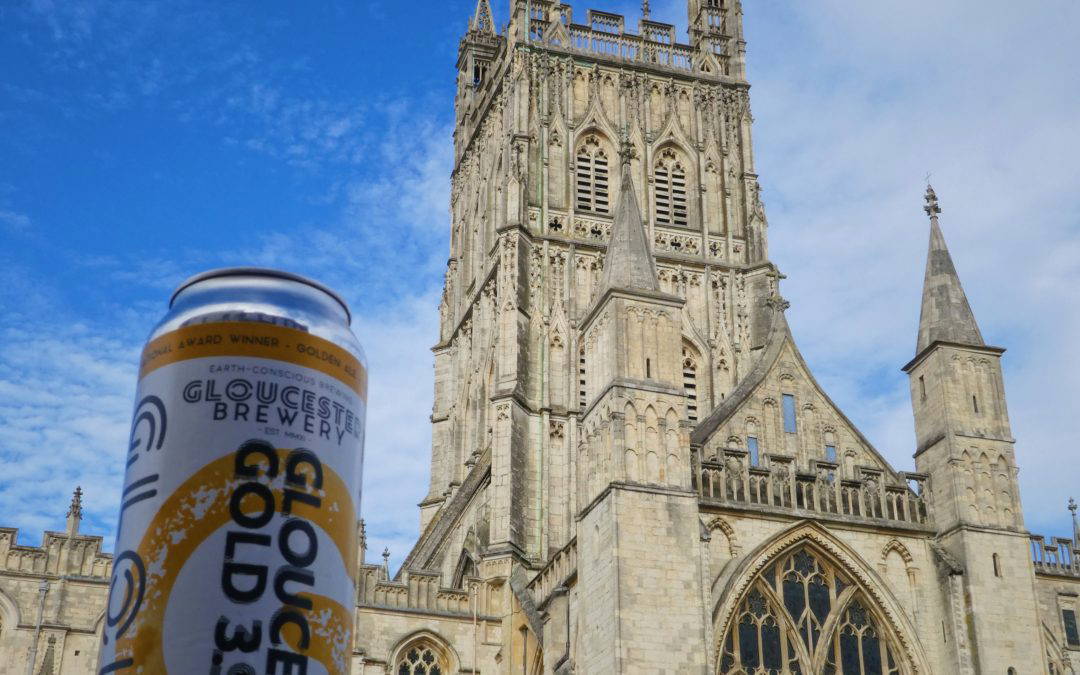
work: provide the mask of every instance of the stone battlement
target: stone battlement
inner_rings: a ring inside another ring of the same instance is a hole
[[[18,544],[18,530],[13,528],[0,528],[0,571],[47,577],[74,576],[106,580],[110,577],[113,555],[102,552],[103,537],[55,532],[44,532],[42,546],[27,546]]]

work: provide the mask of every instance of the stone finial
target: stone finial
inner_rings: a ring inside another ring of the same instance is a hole
[[[651,14],[650,9],[650,5],[649,0],[642,0],[642,15],[645,20],[649,20]]]
[[[67,532],[69,536],[78,534],[80,524],[83,516],[82,501],[83,492],[80,486],[75,489],[67,514]]]
[[[391,554],[389,549],[387,546],[382,553],[383,563],[383,569],[386,579],[390,579],[389,568],[389,559]]]
[[[1068,508],[1071,513],[1073,528],[1073,545],[1080,548],[1080,521],[1077,514],[1078,510],[1078,505],[1074,498],[1070,498]]]
[[[925,198],[926,204],[924,208],[925,211],[931,219],[936,221],[939,214],[942,213],[937,195],[932,186],[928,182]]]
[[[83,514],[82,507],[82,499],[83,493],[81,486],[77,486],[74,492],[67,514],[68,517],[82,518]]]

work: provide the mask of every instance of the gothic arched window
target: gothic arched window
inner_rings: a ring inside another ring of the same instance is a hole
[[[665,148],[661,152],[654,169],[655,201],[655,220],[657,224],[688,227],[688,204],[686,171],[682,162],[673,148]]]
[[[398,657],[392,672],[396,675],[449,675],[447,660],[443,651],[427,640],[418,640],[401,651]]]
[[[590,212],[607,216],[610,212],[609,187],[610,181],[608,156],[598,136],[590,133],[581,143],[575,157],[576,207],[578,211]]]
[[[833,566],[811,549],[804,547],[782,557],[763,572],[754,582],[735,611],[721,647],[720,675],[770,674],[803,675],[822,673],[830,675],[899,675],[911,671],[902,665],[901,656],[873,605],[848,575]]]

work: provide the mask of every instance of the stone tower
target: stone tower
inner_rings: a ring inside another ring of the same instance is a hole
[[[918,470],[930,476],[934,488],[931,499],[942,546],[969,569],[964,592],[969,597],[971,617],[967,638],[972,646],[970,672],[983,672],[986,663],[1027,664],[1040,658],[1037,606],[1027,586],[1034,586],[1029,537],[1025,529],[1017,479],[1017,461],[1007,409],[1001,361],[1004,349],[986,345],[962,286],[938,221],[941,210],[934,189],[928,186],[925,209],[930,218],[930,237],[916,355],[903,369],[910,377],[917,443],[915,459]]]

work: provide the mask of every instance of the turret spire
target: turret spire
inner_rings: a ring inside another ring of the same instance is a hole
[[[920,353],[935,342],[948,342],[974,346],[986,346],[960,281],[939,224],[939,215],[942,211],[935,190],[928,184],[924,209],[930,218],[930,240],[924,286],[919,332],[916,353]]]
[[[634,156],[634,149],[628,138],[623,138],[620,153],[622,162],[620,195],[613,222],[612,233],[600,289],[604,291],[614,288],[633,290],[660,291],[655,265],[648,242],[645,227],[631,176],[631,161]]]

